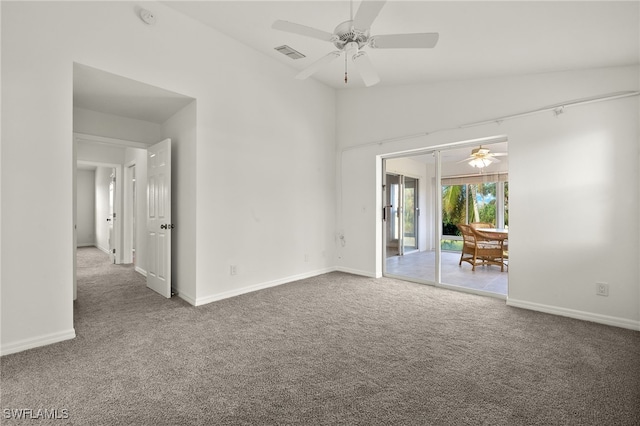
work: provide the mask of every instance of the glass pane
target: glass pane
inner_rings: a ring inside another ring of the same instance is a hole
[[[467,223],[467,208],[466,204],[467,196],[467,185],[443,185],[442,190],[442,236],[461,236],[456,225],[459,223]]]
[[[433,154],[401,158],[397,158],[385,160],[385,169],[395,174],[386,174],[386,187],[387,205],[393,204],[394,208],[388,207],[386,226],[387,235],[384,274],[424,283],[435,283],[435,249],[437,243],[435,221],[436,212],[434,205],[436,199],[435,172],[435,164]],[[396,221],[398,212],[394,210],[398,200],[403,204],[400,209],[401,219]],[[396,229],[401,232],[400,239],[391,240],[393,233]],[[399,199],[392,197],[396,190],[401,191]],[[401,251],[395,245],[401,242]]]
[[[441,282],[444,284],[507,295],[508,274],[506,266],[502,269],[503,260],[499,257],[502,252],[499,248],[491,253],[487,247],[486,261],[482,258],[474,258],[474,254],[469,255],[457,225],[477,222],[490,223],[492,228],[504,228],[502,222],[508,223],[508,185],[505,181],[508,173],[507,156],[502,155],[488,166],[481,168],[473,167],[469,162],[469,158],[473,157],[472,150],[480,147],[469,147],[442,152],[441,168],[443,184],[440,189],[442,196],[442,237],[440,241],[441,253]],[[498,144],[481,147],[497,153],[506,153],[506,144]]]
[[[468,185],[470,194],[471,208],[473,215],[469,220],[470,223],[477,222],[489,223],[496,227],[496,182],[486,182],[488,183],[472,184]]]

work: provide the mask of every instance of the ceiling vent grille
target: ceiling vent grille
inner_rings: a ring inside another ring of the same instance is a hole
[[[286,45],[282,45],[284,46],[275,47],[275,51],[276,50],[292,59],[298,59],[306,57],[305,55],[301,53]]]

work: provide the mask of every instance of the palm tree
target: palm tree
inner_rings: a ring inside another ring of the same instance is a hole
[[[465,186],[461,185],[447,185],[442,188],[443,229],[443,235],[454,235],[458,234],[457,228],[455,226],[456,224],[465,222]]]
[[[480,217],[477,200],[477,185],[471,184],[469,185],[471,192],[471,200],[473,208],[473,221],[471,222],[480,222]]]

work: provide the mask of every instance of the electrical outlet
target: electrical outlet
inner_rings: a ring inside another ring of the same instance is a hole
[[[609,285],[608,283],[598,282],[600,283],[596,283],[596,294],[602,296],[608,296],[609,294]]]
[[[237,275],[237,265],[230,265],[230,275]]]

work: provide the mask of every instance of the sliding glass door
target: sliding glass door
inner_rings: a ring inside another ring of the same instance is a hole
[[[402,175],[390,174],[386,174],[385,192],[386,244],[387,256],[399,256],[418,250],[418,219],[419,215],[418,192],[418,179]]]
[[[500,152],[501,156],[491,157],[491,161],[480,168],[471,164],[469,155],[480,150],[472,146],[423,153],[402,158],[385,159],[383,165],[385,210],[383,227],[384,241],[384,260],[383,271],[385,275],[417,282],[448,287],[460,287],[483,293],[507,295],[508,266],[503,273],[500,267],[488,264],[477,265],[472,271],[472,265],[464,262],[460,263],[463,241],[457,225],[478,222],[483,222],[506,233],[509,221],[508,206],[508,162],[506,156],[506,142],[499,144],[483,146],[481,151]]]
[[[386,190],[385,194],[386,200],[385,210],[386,228],[386,246],[387,256],[397,256],[402,255],[403,237],[401,232],[402,226],[402,209],[401,202],[403,199],[401,185],[401,176],[392,174],[386,174]]]
[[[433,168],[428,169],[423,158],[416,157],[412,158],[389,159],[384,162],[385,173],[383,177],[384,220],[383,225],[384,254],[383,274],[390,276],[407,277],[412,280],[427,283],[435,283],[435,264],[434,260],[436,241],[434,237],[434,223],[432,213],[433,191],[431,187],[433,180]]]

